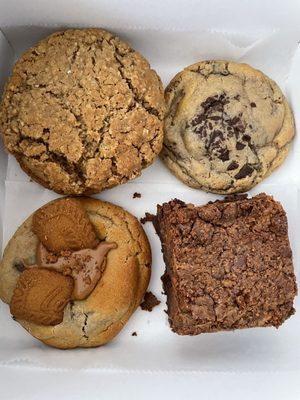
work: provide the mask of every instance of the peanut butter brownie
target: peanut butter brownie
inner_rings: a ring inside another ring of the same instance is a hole
[[[269,195],[261,194],[249,199],[245,196],[236,196],[202,206],[190,205],[178,200],[174,200],[159,206],[155,223],[156,228],[161,240],[166,269],[163,279],[164,289],[167,295],[168,315],[172,331],[182,335],[195,335],[200,333],[243,328],[273,326],[278,327],[290,316],[294,313],[293,302],[297,289],[293,268],[292,253],[289,242],[287,218],[283,207]]]

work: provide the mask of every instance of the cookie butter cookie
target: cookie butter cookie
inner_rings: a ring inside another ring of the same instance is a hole
[[[91,347],[102,345],[111,340],[121,329],[141,302],[148,286],[151,270],[151,252],[147,238],[137,219],[121,208],[112,204],[89,198],[63,198],[50,203],[38,210],[21,225],[6,247],[0,266],[0,296],[3,301],[9,304],[11,313],[16,320],[35,337],[49,345],[60,348]],[[69,236],[70,240],[64,239],[63,232]],[[62,220],[57,220],[57,215],[63,215]],[[57,234],[57,238],[61,237],[61,243],[54,239]],[[81,216],[78,220],[74,219],[74,215]],[[57,221],[57,232],[53,222]]]
[[[288,152],[295,132],[293,116],[287,101],[277,84],[261,72],[245,64],[222,61],[205,61],[189,66],[175,76],[166,89],[165,94],[168,109],[165,121],[165,133],[162,159],[174,174],[189,186],[217,193],[231,193],[247,191],[267,176],[283,162]]]
[[[162,85],[159,77],[142,56],[128,45],[112,34],[100,29],[75,29],[56,33],[43,40],[24,54],[16,64],[6,86],[0,110],[0,128],[7,150],[14,155],[25,172],[42,185],[63,194],[92,194],[127,181],[140,175],[142,169],[151,164],[161,149],[163,140],[162,121],[164,113],[164,102]]]

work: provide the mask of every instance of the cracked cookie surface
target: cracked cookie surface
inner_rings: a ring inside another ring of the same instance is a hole
[[[165,109],[162,85],[160,79],[144,58],[117,37],[101,29],[75,29],[56,33],[43,40],[26,52],[16,64],[12,74],[6,86],[0,111],[0,128],[7,150],[14,155],[24,170],[35,180],[44,186],[63,194],[91,194],[127,181],[140,175],[142,169],[151,164],[161,149],[163,137],[162,122]]]
[[[177,177],[190,186],[211,192],[227,194],[247,191],[267,176],[284,161],[295,133],[294,122],[292,112],[283,94],[277,84],[261,72],[245,64],[222,61],[205,61],[191,65],[175,76],[166,89],[165,96],[168,110],[165,120],[165,133],[163,149],[161,155],[164,162]]]
[[[62,322],[54,326],[43,326],[18,319],[19,323],[35,337],[49,345],[60,348],[93,347],[105,344],[118,334],[142,300],[146,291],[149,281],[151,272],[151,252],[149,243],[142,227],[135,217],[116,205],[91,198],[78,199],[86,212],[95,230],[100,241],[115,242],[118,248],[108,253],[106,267],[100,280],[92,292],[85,300],[69,302],[64,309]],[[18,229],[7,245],[0,266],[0,298],[7,303],[11,302],[16,285],[20,275],[20,271],[18,267],[21,263],[30,264],[35,262],[36,248],[38,244],[38,238],[33,232],[33,216],[30,216]]]

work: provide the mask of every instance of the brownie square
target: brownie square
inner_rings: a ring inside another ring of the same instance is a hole
[[[173,331],[182,335],[194,335],[202,333],[243,328],[273,326],[278,327],[290,316],[294,313],[293,300],[297,293],[297,287],[293,268],[292,253],[289,242],[287,220],[285,212],[281,205],[270,196],[263,193],[248,199],[246,195],[234,196],[202,206],[195,206],[178,200],[174,200],[157,207],[157,215],[155,219],[155,225],[161,240],[163,254],[166,265],[166,271],[162,279],[167,299],[169,321]]]

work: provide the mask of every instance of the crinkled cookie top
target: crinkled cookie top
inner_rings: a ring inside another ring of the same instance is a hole
[[[151,164],[155,157],[161,150],[163,133],[162,122],[164,111],[164,103],[162,87],[160,79],[143,57],[118,38],[108,32],[98,29],[78,29],[55,33],[26,52],[16,64],[6,87],[0,111],[0,128],[6,148],[15,156],[24,170],[34,179],[46,187],[65,194],[82,194],[95,193],[126,181],[140,175],[141,170]]]

